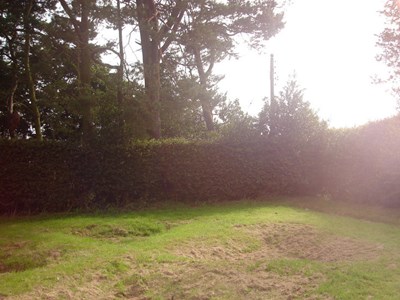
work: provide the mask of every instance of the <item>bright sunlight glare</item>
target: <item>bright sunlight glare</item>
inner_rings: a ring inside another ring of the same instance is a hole
[[[391,94],[389,85],[374,83],[374,78],[383,78],[386,74],[384,63],[375,61],[380,49],[376,47],[377,35],[384,29],[384,18],[378,13],[383,9],[385,0],[366,1],[362,0],[305,0],[303,1],[292,1],[285,14],[286,26],[277,36],[267,42],[264,54],[259,54],[242,47],[239,60],[230,60],[221,64],[218,68],[218,72],[226,75],[220,84],[222,91],[226,91],[230,99],[238,98],[244,110],[254,115],[262,109],[263,98],[269,95],[269,61],[271,52],[275,57],[276,89],[277,93],[294,72],[301,87],[305,89],[305,98],[323,119],[327,120],[332,127],[350,127],[391,116],[396,113],[396,101]]]

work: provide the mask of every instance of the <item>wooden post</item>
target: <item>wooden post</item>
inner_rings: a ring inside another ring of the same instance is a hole
[[[270,106],[269,119],[270,117],[269,134],[271,136],[276,136],[277,134],[276,125],[277,127],[276,120],[277,108],[277,104],[275,100],[274,87],[275,82],[274,81],[275,70],[274,67],[274,56],[275,55],[271,54],[270,61]]]
[[[270,61],[270,94],[271,106],[274,99],[274,56],[275,55],[271,54]]]

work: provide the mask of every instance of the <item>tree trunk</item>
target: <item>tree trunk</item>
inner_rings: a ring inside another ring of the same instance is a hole
[[[122,106],[123,98],[122,88],[123,84],[124,63],[124,59],[123,38],[123,33],[121,11],[120,0],[117,0],[117,24],[118,28],[119,44],[119,54],[120,64],[118,70],[118,78],[117,97],[117,101],[120,106]]]
[[[14,109],[15,100],[14,99],[16,91],[18,87],[19,78],[18,75],[18,64],[17,55],[15,47],[16,40],[18,35],[16,30],[12,33],[12,37],[6,39],[8,44],[10,57],[11,61],[11,79],[10,90],[7,96],[7,113],[5,122],[5,126],[8,130],[10,138],[14,138],[15,129],[12,123],[13,115],[19,117],[19,114]],[[4,130],[3,135],[6,134]],[[18,122],[19,124],[19,119]]]
[[[33,5],[33,0],[30,0],[27,5],[24,17],[25,45],[24,49],[25,53],[24,54],[25,70],[30,99],[31,101],[31,109],[33,114],[36,137],[37,140],[43,140],[42,132],[41,130],[41,126],[40,113],[37,104],[36,92],[31,70],[30,63],[30,45],[31,37],[30,30],[31,30],[29,22]]]
[[[79,88],[79,99],[82,106],[81,114],[82,114],[82,144],[90,145],[94,137],[94,127],[93,104],[93,96],[91,92],[91,63],[92,63],[89,34],[90,21],[89,19],[91,8],[91,3],[96,0],[80,0],[76,1],[80,4],[80,16],[77,16],[69,6],[65,0],[59,0],[59,2],[68,16],[74,28],[76,36],[76,44],[78,52],[78,68],[77,73]]]
[[[160,100],[160,90],[161,86],[160,79],[160,44],[157,11],[153,0],[137,0],[136,5],[141,41],[144,73],[145,85],[145,89],[147,100],[147,105],[149,116],[149,122],[150,124],[148,130],[151,136],[156,139],[160,139],[162,135],[161,136]]]
[[[178,29],[188,5],[187,1],[182,0],[170,1],[175,3],[171,10],[170,14],[159,29],[159,12],[156,7],[156,2],[153,0],[136,0],[136,13],[138,21],[141,41],[146,95],[148,112],[149,116],[148,120],[150,124],[148,130],[151,136],[156,139],[161,138],[161,120],[160,116],[161,104],[160,88],[161,90],[160,73],[160,66],[162,53],[167,49],[174,39],[173,35]],[[163,45],[161,47],[161,41],[163,41]]]
[[[275,74],[274,60],[274,56],[275,55],[271,54],[270,61],[270,106],[269,117],[270,121],[269,136],[275,137],[278,133],[277,122],[277,112],[278,104],[275,98],[275,94],[274,90],[275,86],[275,82],[274,78]]]
[[[158,63],[152,63],[144,67],[145,77],[145,87],[148,100],[148,108],[150,115],[150,124],[149,131],[151,136],[156,139],[160,139],[162,137],[161,128],[161,118],[160,114],[161,106],[160,91],[161,87],[160,78],[160,67]]]
[[[11,86],[10,92],[8,97],[7,100],[7,110],[9,115],[11,115],[13,113],[14,109],[14,101],[15,93],[18,87],[18,68],[16,60],[13,59],[12,63]]]
[[[126,140],[125,126],[125,120],[123,112],[123,104],[124,100],[123,91],[124,69],[124,63],[125,63],[124,59],[123,36],[123,25],[121,13],[121,7],[120,0],[117,0],[117,25],[118,29],[119,51],[119,58],[120,62],[119,67],[117,71],[117,103],[119,110],[120,114],[118,122],[119,122],[119,126],[118,137],[122,143]]]
[[[10,138],[13,139],[15,136],[15,131],[18,127],[20,121],[18,112],[14,110],[14,98],[16,90],[18,86],[18,78],[16,62],[13,62],[12,71],[12,80],[10,93],[7,99],[7,113],[5,125],[8,130]],[[17,123],[12,124],[14,118],[14,121],[16,116],[18,118]]]
[[[82,118],[83,144],[90,144],[94,138],[93,109],[93,102],[90,85],[91,81],[91,53],[89,43],[89,17],[90,11],[89,0],[81,0],[81,19],[79,29],[78,49],[79,51],[79,90],[80,100],[82,104]]]
[[[194,47],[193,52],[194,50],[194,53],[195,61],[199,76],[200,82],[201,92],[200,90],[199,98],[202,108],[204,120],[208,131],[212,131],[215,129],[213,120],[211,104],[208,97],[207,96],[207,75],[204,69],[204,67],[201,58],[200,50]]]
[[[159,54],[158,47],[155,42],[151,42],[149,52],[150,50],[150,61],[144,65],[145,81],[145,86],[146,92],[148,99],[148,107],[150,115],[150,126],[149,130],[152,137],[159,140],[162,136],[161,131],[161,119],[160,115],[161,105],[160,91],[161,87],[160,76],[160,71]]]

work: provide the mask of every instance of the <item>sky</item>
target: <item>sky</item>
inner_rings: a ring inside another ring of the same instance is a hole
[[[377,12],[382,10],[385,0],[293,0],[291,5],[285,9],[285,28],[275,37],[266,43],[264,53],[260,54],[239,45],[240,60],[227,60],[216,67],[217,73],[225,74],[225,78],[219,84],[221,91],[226,91],[229,99],[239,99],[243,110],[253,115],[257,114],[263,106],[263,98],[269,95],[269,66],[271,52],[275,58],[275,90],[277,94],[294,72],[301,88],[304,88],[304,99],[310,102],[312,108],[333,127],[352,127],[396,114],[396,101],[390,92],[390,86],[373,82],[373,77],[384,77],[387,71],[384,63],[375,61],[380,49],[376,47],[377,35],[384,29],[384,18]]]

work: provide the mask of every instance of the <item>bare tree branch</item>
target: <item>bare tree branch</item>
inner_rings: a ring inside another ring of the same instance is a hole
[[[181,0],[178,0],[170,16],[167,21],[160,30],[161,37],[165,37],[169,32],[170,34],[164,43],[160,48],[161,53],[165,52],[168,47],[169,47],[173,40],[173,34],[177,31],[181,21],[184,15],[187,8],[187,3]]]
[[[79,37],[80,38],[81,38],[80,29],[80,22],[77,21],[76,18],[71,9],[68,5],[65,0],[59,0],[60,3],[66,13],[69,17],[75,30],[75,31]]]

